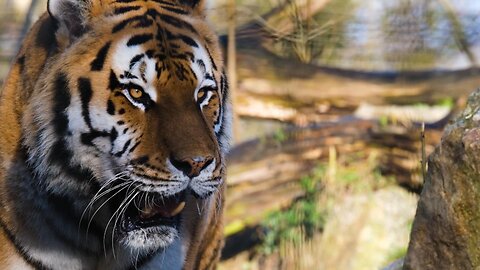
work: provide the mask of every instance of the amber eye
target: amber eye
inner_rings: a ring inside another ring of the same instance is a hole
[[[129,93],[132,98],[136,99],[140,99],[143,95],[143,91],[138,89],[133,88],[129,90]]]
[[[202,99],[205,95],[205,91],[204,90],[200,90],[199,92],[198,90],[197,98],[198,100]]]

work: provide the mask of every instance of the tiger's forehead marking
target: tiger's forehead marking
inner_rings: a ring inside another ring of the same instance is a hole
[[[156,63],[155,59],[148,55],[144,48],[140,45],[131,45],[132,37],[124,38],[117,44],[113,54],[112,68],[116,75],[121,77],[117,79],[123,84],[127,84],[130,82],[134,83],[142,87],[145,92],[149,95],[153,102],[157,102],[158,95],[154,85],[154,82],[156,78]]]
[[[149,95],[154,102],[158,102],[158,95],[155,82],[160,76],[162,70],[158,70],[158,66],[165,66],[163,61],[169,61],[173,59],[160,59],[156,57],[154,52],[148,50],[143,46],[144,41],[137,45],[133,41],[137,40],[141,35],[133,35],[120,40],[114,48],[112,64],[112,69],[119,78],[120,83],[125,84],[132,82],[142,87]],[[190,47],[192,57],[187,60],[182,60],[183,63],[189,66],[196,80],[195,91],[195,98],[199,90],[206,87],[216,89],[218,88],[214,73],[215,69],[215,65],[211,56],[206,48],[198,40],[194,40],[196,46]],[[170,72],[177,74],[172,70],[166,70]]]
[[[201,39],[202,35],[196,29],[194,21],[187,14],[173,10],[165,9],[165,1],[146,2],[137,3],[143,8],[131,10],[123,10],[116,15],[123,16],[124,13],[135,12],[136,16],[117,22],[111,32],[115,33],[128,29],[132,34],[124,40],[118,45],[114,57],[120,59],[115,61],[114,72],[119,75],[125,72],[135,75],[136,67],[134,63],[148,59],[155,64],[154,76],[147,76],[146,82],[150,87],[145,89],[155,103],[160,94],[161,89],[153,89],[162,85],[167,85],[172,77],[193,87],[195,92],[195,100],[199,90],[205,87],[212,89],[218,89],[216,75],[217,67],[208,47],[208,43]],[[128,82],[125,78],[123,82],[120,77],[120,83]],[[143,74],[141,70],[136,73]],[[146,84],[139,84],[143,87]]]

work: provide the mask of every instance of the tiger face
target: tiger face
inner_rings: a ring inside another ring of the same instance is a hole
[[[80,194],[88,200],[81,220],[90,227],[92,222],[105,229],[103,237],[137,252],[147,252],[170,245],[181,234],[180,223],[187,218],[183,210],[189,202],[200,204],[207,203],[211,195],[222,185],[225,172],[224,156],[228,144],[229,114],[226,79],[222,69],[222,62],[218,43],[199,10],[202,4],[197,1],[89,1],[49,0],[49,12],[58,22],[57,39],[59,54],[48,62],[36,93],[32,97],[33,101],[25,114],[25,129],[34,129],[37,135],[23,138],[38,174],[46,176],[48,189],[67,194]]]

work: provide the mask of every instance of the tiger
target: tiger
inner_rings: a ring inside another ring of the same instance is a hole
[[[4,83],[0,99],[0,264],[3,269],[216,269],[223,246],[223,220],[225,199],[226,155],[230,146],[232,112],[227,79],[219,39],[208,22],[206,0],[48,0],[46,11],[34,24],[26,35]]]

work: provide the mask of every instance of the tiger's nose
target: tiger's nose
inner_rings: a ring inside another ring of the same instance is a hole
[[[214,158],[210,156],[204,157],[199,156],[195,157],[189,158],[180,159],[180,160],[172,157],[171,160],[173,166],[181,171],[186,175],[191,178],[198,176],[201,172],[205,168],[212,163],[213,159]]]

